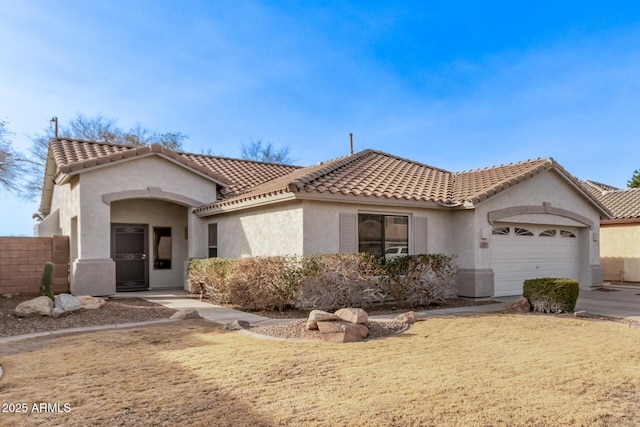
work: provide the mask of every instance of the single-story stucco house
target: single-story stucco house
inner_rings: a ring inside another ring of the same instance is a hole
[[[608,219],[603,219],[600,224],[601,232],[600,254],[604,280],[615,282],[640,282],[640,189],[621,189],[593,181],[581,181],[583,187],[604,206],[611,212],[612,217]]]
[[[459,296],[482,297],[521,294],[524,279],[539,277],[568,277],[578,280],[583,288],[602,283],[599,248],[599,220],[610,218],[608,211],[553,159],[537,159],[483,169],[454,173],[375,150],[366,150],[308,167],[295,167],[205,155],[175,152],[158,146],[130,147],[78,140],[56,139],[50,141],[41,208],[46,217],[38,226],[38,235],[69,235],[71,251],[70,286],[73,294],[109,295],[119,290],[158,289],[183,285],[187,260],[214,256],[230,258],[254,256],[350,252],[393,253],[442,253],[457,256]]]

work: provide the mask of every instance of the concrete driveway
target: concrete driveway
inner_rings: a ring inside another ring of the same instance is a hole
[[[592,314],[615,317],[623,317],[638,321],[640,321],[640,287],[622,287],[607,286],[594,290],[587,290],[581,289],[575,311],[584,310]]]

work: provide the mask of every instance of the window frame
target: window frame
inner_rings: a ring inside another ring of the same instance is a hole
[[[173,246],[172,227],[160,226],[153,226],[153,270],[172,270]],[[160,258],[160,244],[162,240],[162,237],[169,237],[169,242],[168,246],[169,254],[169,258]]]
[[[407,255],[412,253],[412,215],[409,213],[405,213],[361,211],[356,214],[357,241],[356,239],[357,251],[360,253],[371,253],[382,258],[384,263],[387,250],[391,247],[406,247],[406,253],[402,248],[397,256]],[[362,249],[363,243],[361,229],[361,219],[363,216],[376,217],[380,219],[380,246],[381,254],[366,251]],[[387,248],[387,244],[390,243],[386,235],[387,219],[390,219],[389,226],[406,226],[406,245],[398,244],[393,244]]]
[[[218,243],[219,239],[218,230],[218,223],[216,222],[214,223],[209,223],[207,229],[208,254],[208,258],[218,258]],[[212,230],[215,230],[215,241],[212,241]]]

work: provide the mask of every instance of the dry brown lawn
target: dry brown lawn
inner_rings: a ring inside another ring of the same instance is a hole
[[[355,426],[409,426],[454,425],[465,426],[534,425],[631,426],[640,424],[640,331],[615,323],[532,315],[491,315],[434,318],[417,323],[412,330],[399,336],[355,344],[336,344],[266,341],[224,331],[206,321],[192,321],[141,328],[74,335],[5,344],[0,350],[0,362],[6,373],[0,381],[0,403],[25,403],[30,407],[28,413],[0,415],[0,425],[24,426],[94,425]],[[70,413],[32,413],[32,403],[70,403]]]

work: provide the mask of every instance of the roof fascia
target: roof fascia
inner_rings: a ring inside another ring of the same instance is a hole
[[[438,209],[443,210],[452,208],[452,206],[431,202],[416,200],[382,198],[359,195],[330,194],[314,192],[304,192],[288,192],[244,201],[237,203],[210,208],[196,213],[197,217],[204,217],[246,209],[293,200],[314,200],[327,202],[348,203],[371,205],[423,208]]]
[[[584,190],[565,170],[554,161],[552,166],[547,169],[514,184],[508,188],[494,194],[476,203],[465,201],[466,208],[471,208],[471,205],[476,206],[486,202],[496,195],[501,194],[514,188],[517,188],[517,186],[547,172],[553,171],[562,179],[566,182],[575,190],[583,196],[594,207],[599,211],[600,215],[610,220],[612,217],[611,213],[601,204]]]
[[[232,204],[209,208],[205,209],[201,212],[194,212],[200,208],[195,208],[193,211],[197,217],[202,218],[237,211],[259,207],[294,200],[296,199],[295,194],[287,192],[259,198],[255,199],[251,199]]]
[[[39,210],[47,216],[50,212],[54,185],[57,184],[56,179],[57,179],[56,172],[56,164],[51,145],[49,145],[47,152],[47,159],[45,164],[45,168],[43,180],[43,185]]]
[[[592,196],[580,185],[578,181],[566,172],[566,170],[554,162],[554,164],[550,170],[553,170],[569,183],[577,192],[581,194],[598,210],[599,210],[601,215],[608,219],[612,219],[612,214],[596,199]]]
[[[401,199],[351,194],[333,193],[328,192],[320,193],[316,191],[309,192],[303,191],[295,194],[297,198],[307,200],[313,200],[344,203],[353,203],[373,205],[383,205],[388,206],[390,205],[406,207],[414,207],[438,209],[449,209],[455,207],[431,201]]]
[[[640,218],[622,218],[618,219],[601,220],[600,225],[613,225],[634,224],[640,224]]]

